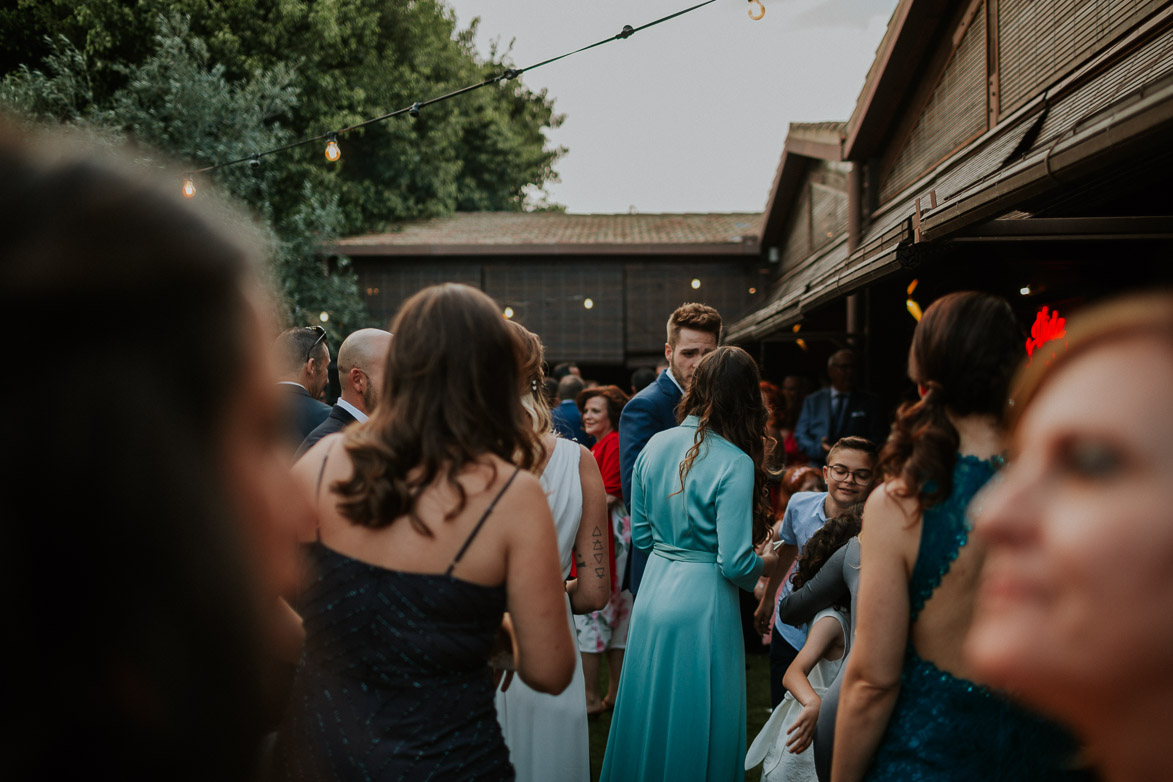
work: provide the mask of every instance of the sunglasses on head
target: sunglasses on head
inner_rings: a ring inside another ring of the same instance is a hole
[[[318,336],[312,344],[307,350],[303,362],[308,362],[317,346],[320,343],[326,338],[326,332],[324,328],[315,324],[314,326],[307,326],[306,328],[316,333]]]

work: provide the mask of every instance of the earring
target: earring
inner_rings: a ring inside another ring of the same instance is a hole
[[[538,383],[537,379],[531,379],[531,392],[536,392],[538,388]]]

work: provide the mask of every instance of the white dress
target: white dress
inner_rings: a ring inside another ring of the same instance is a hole
[[[558,696],[535,692],[516,677],[506,692],[496,691],[497,714],[518,782],[545,782],[559,780],[590,782],[589,741],[581,659],[577,654],[576,667],[573,682]],[[540,478],[554,518],[564,578],[569,577],[573,548],[582,517],[582,490],[579,472],[580,446],[575,442],[558,438],[553,452]],[[567,597],[567,623],[573,632],[569,601]]]
[[[787,731],[804,707],[788,691],[782,702],[776,707],[747,752],[745,763],[746,771],[762,763],[761,782],[816,782],[817,778],[814,762],[813,743],[797,755],[786,750]],[[849,643],[847,616],[841,611],[831,607],[818,612],[809,625],[812,627],[823,618],[830,616],[838,620],[843,635],[845,648],[843,654],[836,660],[820,659],[808,675],[808,680],[820,699],[824,698],[828,688],[835,679],[847,656],[847,647]]]

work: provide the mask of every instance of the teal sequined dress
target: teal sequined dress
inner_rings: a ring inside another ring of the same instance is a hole
[[[900,694],[866,779],[871,782],[938,780],[953,782],[1041,782],[1074,778],[1061,770],[1074,751],[1076,744],[1065,732],[981,685],[946,673],[918,655],[910,638],[905,657]],[[994,464],[969,456],[959,456],[954,468],[952,491],[947,499],[925,511],[917,560],[909,584],[910,624],[914,622],[968,540],[969,528],[966,511],[971,499],[994,474]]]

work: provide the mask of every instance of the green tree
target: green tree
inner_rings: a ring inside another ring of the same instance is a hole
[[[123,85],[102,102],[95,100],[92,74],[85,56],[63,37],[48,42],[43,71],[22,66],[0,81],[0,102],[25,119],[78,126],[115,143],[135,142],[140,165],[167,168],[171,157],[189,158],[208,153],[227,159],[246,157],[255,149],[266,149],[287,143],[292,135],[279,123],[297,103],[293,71],[284,63],[229,82],[222,66],[210,64],[207,50],[200,38],[191,35],[184,18],[160,18],[153,51],[138,66],[119,66]],[[366,322],[355,280],[344,257],[330,266],[318,255],[318,242],[336,237],[342,224],[337,194],[319,192],[308,181],[298,190],[295,206],[283,214],[274,211],[272,194],[284,178],[276,167],[247,165],[227,168],[201,193],[223,200],[227,208],[253,212],[268,234],[275,288],[282,294],[287,323],[306,324],[324,310],[333,315],[329,325],[335,339]]]
[[[146,43],[160,13],[173,10],[191,16],[192,32],[205,41],[211,60],[221,65],[229,82],[285,66],[296,72],[299,101],[289,112],[289,124],[301,138],[335,130],[496,75],[512,65],[506,52],[493,51],[486,61],[478,57],[472,44],[476,25],[459,31],[450,8],[435,0],[399,3],[380,0],[95,0],[18,0],[16,7],[0,14],[0,73],[49,54],[28,48],[28,36],[64,34],[91,64],[91,90],[99,103],[125,86],[126,67],[142,63],[154,51]],[[322,149],[314,145],[290,152],[279,168],[282,186],[272,191],[273,205],[279,214],[293,211],[305,180],[339,197],[346,232],[376,231],[405,218],[446,214],[456,210],[519,210],[543,201],[544,186],[556,178],[552,167],[564,150],[550,146],[544,130],[561,122],[545,92],[532,92],[517,81],[509,81],[425,109],[419,118],[397,117],[341,137],[343,156],[323,180]],[[222,159],[206,152],[194,161],[205,165]]]

